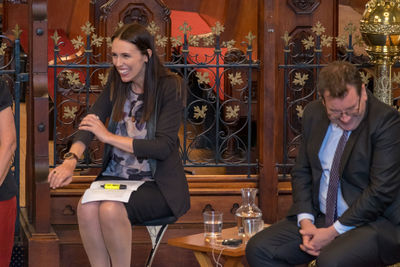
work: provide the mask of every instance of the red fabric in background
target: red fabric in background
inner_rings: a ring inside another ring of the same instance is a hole
[[[14,235],[16,215],[16,197],[14,196],[13,198],[4,201],[0,201],[0,260],[0,267],[9,267],[11,259],[13,245],[14,243]]]
[[[183,11],[171,10],[171,34],[174,38],[175,37],[179,35],[181,36],[183,41],[183,34],[179,29],[179,27],[183,25],[185,21],[192,28],[189,34],[194,35],[203,34],[211,32],[211,28],[201,17],[198,12],[191,12]]]
[[[57,29],[57,33],[60,38],[58,41],[59,47],[59,57],[75,54],[75,50],[71,42],[68,38],[64,30],[61,29]],[[47,61],[49,62],[54,60],[54,42],[52,38],[51,38],[54,34],[56,30],[54,29],[48,29],[48,49],[47,56],[48,54]],[[49,67],[48,72],[48,89],[49,95],[53,100],[54,92],[54,69]],[[29,49],[28,36],[29,38],[27,30],[23,30],[20,37],[20,42],[22,47],[27,54]],[[80,80],[83,84],[85,80],[84,76],[80,71],[74,70],[75,72],[79,72]],[[58,74],[64,69],[57,69],[57,74]],[[58,64],[62,64],[58,58],[57,60]]]
[[[186,22],[191,27],[191,31],[187,35],[196,35],[209,33],[211,32],[211,28],[202,18],[197,12],[191,12],[172,10],[171,13],[171,36],[176,38],[177,36],[181,36],[181,40],[183,43],[183,33],[178,29]],[[210,61],[211,57],[214,53],[214,48],[208,47],[201,47],[203,41],[199,41],[200,47],[189,46],[189,63],[200,63],[216,64],[216,60],[214,59]],[[195,70],[202,73],[209,72],[208,77],[210,80],[210,85],[212,88],[215,84],[215,78],[216,68],[203,68]],[[220,85],[219,96],[221,100],[224,99],[224,76],[220,74],[224,70],[219,68],[220,81]],[[221,48],[221,52],[222,56],[219,60],[219,64],[223,64],[223,58],[226,52],[227,52],[227,48]],[[213,91],[218,91],[215,87]],[[197,58],[195,57],[197,54]]]

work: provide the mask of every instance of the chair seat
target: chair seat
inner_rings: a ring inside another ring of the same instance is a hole
[[[165,217],[152,220],[146,221],[142,223],[135,224],[135,225],[146,226],[153,226],[169,224],[175,223],[174,222],[178,219],[174,216],[168,216],[170,217]]]

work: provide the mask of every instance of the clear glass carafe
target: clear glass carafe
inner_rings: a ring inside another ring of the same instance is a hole
[[[238,233],[240,235],[244,235],[243,220],[251,218],[257,218],[261,219],[262,215],[262,213],[255,203],[256,196],[258,189],[256,188],[243,188],[241,189],[242,199],[242,203],[240,207],[236,210],[235,216],[237,221]]]

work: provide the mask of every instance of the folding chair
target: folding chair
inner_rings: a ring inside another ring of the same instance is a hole
[[[152,264],[154,257],[161,242],[162,238],[168,227],[168,225],[174,223],[177,219],[177,218],[173,216],[168,216],[170,217],[166,217],[148,221],[144,222],[140,224],[136,224],[134,225],[146,226],[147,229],[151,239],[152,244],[152,248],[148,256],[147,261],[145,266],[150,267]]]

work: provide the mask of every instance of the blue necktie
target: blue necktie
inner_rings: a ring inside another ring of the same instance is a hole
[[[327,195],[326,202],[325,224],[327,227],[333,224],[337,217],[337,201],[339,182],[339,170],[340,160],[343,153],[344,148],[348,138],[348,131],[344,130],[336,148],[330,172],[330,175]]]

